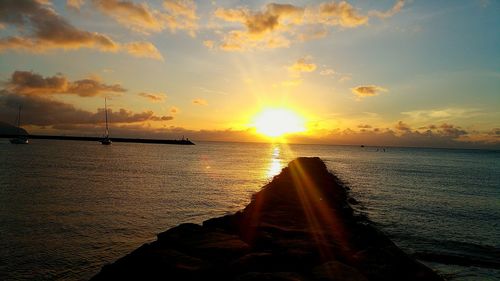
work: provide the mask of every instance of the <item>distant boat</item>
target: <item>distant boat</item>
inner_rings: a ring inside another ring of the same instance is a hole
[[[103,138],[100,141],[102,145],[111,145],[112,143],[111,139],[109,137],[108,119],[107,104],[106,97],[105,99],[105,119],[106,123],[105,134]]]
[[[12,139],[10,139],[10,142],[13,144],[28,144],[29,142],[28,137],[26,136],[18,135],[18,136]],[[21,116],[21,106],[19,106],[19,108],[17,120],[17,126],[18,130],[20,130]]]

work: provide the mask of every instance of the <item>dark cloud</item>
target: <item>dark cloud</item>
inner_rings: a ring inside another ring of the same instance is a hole
[[[109,52],[123,51],[138,57],[145,57],[162,60],[164,59],[154,45],[148,42],[133,42],[125,44],[121,44],[114,41],[108,36],[102,33],[85,31],[77,28],[57,13],[49,2],[32,0],[2,0],[0,3],[0,24],[16,26],[22,35],[20,36],[11,36],[0,38],[0,52],[7,50],[37,52],[43,52],[47,50],[59,48],[62,49],[68,49],[91,48]]]
[[[445,123],[444,123],[440,126],[439,127],[439,132],[440,132],[444,135],[455,138],[461,137],[460,136],[468,134],[468,132],[464,130],[463,131],[460,127],[456,127],[453,125]]]
[[[395,126],[396,129],[400,131],[411,131],[411,130],[410,126],[409,126],[403,122],[401,121],[399,121]]]
[[[27,37],[9,37],[0,39],[0,50],[6,47],[16,45],[21,48],[32,49],[40,51],[46,48],[54,47],[71,48],[78,48],[82,47],[95,48],[110,51],[116,50],[118,46],[114,41],[104,34],[85,31],[76,28],[54,11],[51,5],[44,5],[41,1],[29,0],[2,0],[0,3],[0,23],[2,23],[16,26],[20,28],[33,30],[31,36]]]
[[[104,109],[101,108],[94,112],[79,109],[70,104],[51,99],[33,95],[16,95],[4,90],[0,91],[0,120],[10,121],[14,119],[17,113],[18,106],[22,105],[23,109],[22,124],[24,125],[45,126],[87,124],[99,124],[104,122]],[[147,111],[136,113],[122,108],[117,111],[108,109],[108,115],[111,123],[134,123],[150,121],[168,121],[174,118],[171,116],[157,116],[151,111]]]
[[[70,83],[68,88],[67,93],[72,93],[76,94],[80,96],[93,96],[97,95],[101,93],[110,92],[119,93],[127,91],[122,86],[118,84],[110,85],[105,84],[93,79],[84,79],[82,80],[78,80]]]
[[[367,129],[372,128],[372,126],[367,124],[361,124],[356,127],[363,129]]]
[[[75,94],[84,97],[95,96],[104,93],[121,93],[127,91],[121,85],[117,84],[111,85],[105,84],[98,80],[90,78],[73,81],[69,81],[66,77],[61,74],[49,77],[44,77],[39,74],[27,71],[15,71],[11,76],[11,78],[6,82],[6,86],[9,91],[20,94],[31,94],[35,95],[52,94]]]

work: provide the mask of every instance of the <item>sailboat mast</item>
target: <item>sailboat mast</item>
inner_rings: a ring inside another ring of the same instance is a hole
[[[21,119],[20,121],[21,115],[21,106],[19,106],[18,115],[17,122],[18,120],[17,125],[18,129],[20,127]]]
[[[109,135],[108,120],[107,102],[106,97],[105,100],[105,113],[106,129],[106,137],[110,136]]]

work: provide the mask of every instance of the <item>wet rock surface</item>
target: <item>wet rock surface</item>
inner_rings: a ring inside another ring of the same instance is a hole
[[[289,163],[287,167],[259,192],[255,194],[245,209],[234,214],[208,220],[201,225],[183,224],[159,234],[157,241],[144,245],[112,264],[104,266],[92,280],[261,280],[413,280],[444,280],[433,271],[410,257],[402,251],[364,217],[355,215],[349,203],[358,202],[349,198],[346,189],[334,175],[330,173],[320,158],[299,158]]]

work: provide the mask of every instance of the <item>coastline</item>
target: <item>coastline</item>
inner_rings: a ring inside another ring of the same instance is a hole
[[[366,218],[355,214],[350,205],[357,202],[349,197],[347,190],[333,174],[329,173],[324,164],[319,158],[299,158],[294,160],[255,195],[245,209],[234,214],[207,220],[202,225],[182,224],[159,234],[157,241],[144,245],[113,263],[105,266],[92,280],[136,279],[211,280],[305,280],[444,280],[433,271],[404,253]]]

